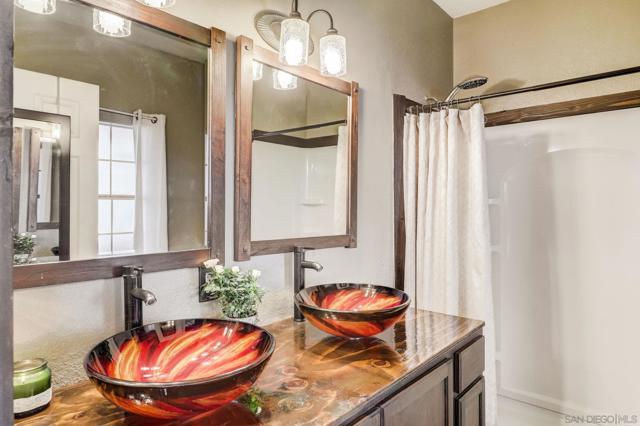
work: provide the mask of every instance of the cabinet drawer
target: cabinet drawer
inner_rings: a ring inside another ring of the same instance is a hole
[[[485,387],[484,382],[484,378],[480,378],[477,382],[472,385],[465,393],[457,397],[455,403],[455,426],[485,426],[485,395],[484,391]]]
[[[462,393],[483,374],[485,362],[485,338],[482,335],[475,340],[463,349],[455,353],[454,358],[455,365],[454,374],[454,384],[456,393]]]
[[[353,426],[381,426],[382,424],[380,409],[376,409],[375,411],[369,414],[354,424]]]
[[[403,390],[382,405],[383,425],[388,426],[453,426],[453,395],[452,391],[453,363],[449,360]]]

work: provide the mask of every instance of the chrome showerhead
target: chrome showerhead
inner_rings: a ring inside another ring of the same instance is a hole
[[[476,88],[482,86],[488,82],[488,78],[483,76],[475,76],[466,79],[456,85],[456,86],[447,97],[444,102],[448,102],[453,100],[454,96],[461,90],[466,90]]]

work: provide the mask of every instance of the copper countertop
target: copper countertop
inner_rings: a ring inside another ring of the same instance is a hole
[[[32,417],[16,421],[18,426],[72,425],[77,426],[92,425],[128,426],[151,425],[245,426],[254,425],[285,426],[312,426],[349,424],[353,420],[418,374],[422,373],[454,346],[480,332],[484,322],[426,311],[409,309],[405,318],[391,329],[376,337],[351,340],[334,337],[321,332],[308,323],[295,323],[291,318],[264,326],[276,336],[276,349],[264,372],[254,386],[256,398],[262,408],[256,416],[244,404],[232,403],[207,416],[180,422],[159,422],[129,415],[103,398],[89,382],[61,389],[54,389],[54,400],[48,409]]]

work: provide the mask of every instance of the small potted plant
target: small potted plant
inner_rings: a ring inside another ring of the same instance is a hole
[[[13,251],[14,249],[13,261],[15,265],[25,264],[29,263],[36,243],[36,235],[34,234],[30,235],[25,233],[13,233]]]
[[[257,282],[261,272],[257,270],[251,270],[243,272],[236,266],[229,268],[219,265],[218,259],[213,259],[204,263],[204,266],[207,270],[207,276],[206,283],[203,287],[203,291],[218,301],[226,318],[242,320],[248,322],[255,323],[257,315],[257,308],[261,301],[265,291],[259,286]]]

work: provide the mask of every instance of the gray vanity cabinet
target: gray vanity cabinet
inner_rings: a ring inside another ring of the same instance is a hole
[[[353,425],[354,426],[382,426],[382,419],[380,409],[377,409]]]
[[[485,341],[483,336],[479,336],[452,349],[443,362],[409,385],[393,394],[375,409],[351,426],[485,426],[484,405],[485,401],[484,386],[484,360]]]
[[[484,407],[485,403],[484,390],[484,379],[480,378],[463,394],[456,397],[455,404],[455,408],[456,426],[484,426]]]
[[[443,364],[396,395],[381,406],[385,426],[404,426],[408,425],[423,426],[453,426],[453,409],[452,405],[453,397],[452,391],[453,361],[448,361]]]

